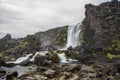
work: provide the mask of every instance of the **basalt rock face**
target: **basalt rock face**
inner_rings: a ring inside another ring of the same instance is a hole
[[[67,41],[67,27],[69,26],[65,26],[61,27],[48,30],[44,32],[39,32],[35,34],[37,45],[38,49],[43,50],[47,49],[50,50],[48,49],[52,50],[53,48],[53,50],[59,47],[61,47],[65,46],[65,45]]]
[[[87,50],[98,49],[102,49],[107,50],[112,52],[116,51],[118,53],[120,50],[120,1],[114,0],[110,1],[112,2],[106,2],[101,4],[97,6],[91,4],[87,4],[85,7],[86,10],[85,13],[86,18],[83,20],[82,25],[83,23],[82,28],[81,34],[83,37],[81,38],[81,42],[85,49]]]
[[[27,54],[31,53],[35,53],[37,51],[51,50],[55,50],[61,47],[65,46],[65,45],[67,41],[67,27],[69,26],[62,26],[64,27],[60,27],[48,30],[44,32],[39,32],[33,35],[28,35],[24,38],[20,38],[16,39],[12,38],[10,34],[8,34],[4,37],[0,39],[0,58],[4,58],[8,60],[9,60],[20,57],[21,56],[25,56]]]

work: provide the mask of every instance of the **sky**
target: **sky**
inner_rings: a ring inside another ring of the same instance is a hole
[[[12,34],[12,36],[16,38],[19,37],[24,37],[28,34],[33,34],[39,31],[44,31],[49,29],[66,25],[74,25],[81,22],[84,18],[84,11],[85,13],[84,5],[90,3],[97,5],[103,2],[110,1],[112,0],[0,0],[0,37],[8,33]]]

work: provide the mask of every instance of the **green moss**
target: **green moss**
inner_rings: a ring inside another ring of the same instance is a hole
[[[5,59],[8,60],[12,60],[12,57],[8,56],[4,56]]]
[[[105,49],[105,50],[112,51],[120,51],[120,40],[112,40],[112,42],[110,46]]]
[[[120,58],[120,55],[114,55],[110,53],[108,53],[107,56],[109,59]]]
[[[20,41],[20,45],[16,47],[20,47],[24,49],[25,48],[26,48],[29,43],[26,41],[22,41],[24,40]]]
[[[0,53],[0,57],[4,56],[3,55],[3,53]]]
[[[61,31],[61,33],[57,36],[56,40],[52,42],[54,45],[62,46],[66,46],[65,45],[67,41],[67,26],[65,29]]]
[[[81,44],[84,44],[86,42],[84,40],[80,40]]]

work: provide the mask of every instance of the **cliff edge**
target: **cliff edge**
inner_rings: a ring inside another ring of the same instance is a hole
[[[82,23],[83,23],[82,28],[82,29],[81,36],[82,34],[81,40],[82,44],[86,50],[96,50],[94,49],[99,50],[97,49],[102,50],[107,50],[108,52],[115,53],[119,53],[120,49],[120,1],[116,0],[112,0],[111,2],[106,2],[101,4],[97,6],[93,5],[94,4],[89,4],[85,5],[85,10],[86,8],[85,15],[86,17],[85,18]]]

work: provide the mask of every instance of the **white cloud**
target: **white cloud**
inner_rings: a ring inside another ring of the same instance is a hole
[[[96,5],[102,2],[106,1],[108,0],[0,0],[0,32],[3,33],[10,33],[15,37],[21,37],[26,35],[27,34],[31,34],[39,31],[43,31],[48,29],[65,25],[72,24],[76,24],[81,21],[83,20],[84,16],[84,5],[91,2],[92,3]]]

